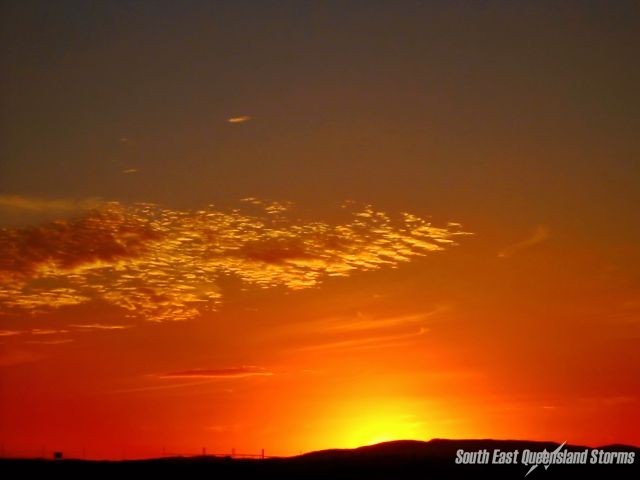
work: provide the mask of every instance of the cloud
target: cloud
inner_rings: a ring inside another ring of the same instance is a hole
[[[131,325],[102,324],[98,323],[93,323],[89,324],[76,324],[68,325],[73,328],[84,330],[119,330],[131,328]]]
[[[241,116],[231,117],[227,119],[227,123],[235,124],[244,123],[249,121],[253,118],[251,116],[243,115]]]
[[[51,340],[31,340],[24,342],[28,344],[50,345],[57,345],[70,343],[74,342],[74,339],[55,339]]]
[[[409,343],[429,332],[429,329],[425,327],[405,333],[377,335],[371,335],[360,338],[356,338],[344,340],[327,341],[308,345],[301,347],[296,347],[295,350],[304,351],[335,350],[333,349],[364,349],[393,347]]]
[[[139,171],[139,169],[135,168],[130,168],[122,170],[122,173],[127,174],[131,174],[138,173]]]
[[[51,335],[63,333],[68,333],[68,330],[45,329],[41,329],[35,328],[29,332],[33,335]]]
[[[4,337],[20,335],[22,333],[21,331],[11,330],[0,330],[0,337]]]
[[[99,206],[102,202],[97,199],[73,200],[58,200],[45,199],[15,195],[0,195],[0,209],[14,211],[20,211],[33,213],[54,212],[73,212],[93,209]]]
[[[386,317],[374,317],[366,315],[360,313],[354,318],[341,317],[333,319],[322,320],[316,325],[321,326],[322,332],[353,332],[373,330],[392,330],[401,329],[406,327],[423,326],[426,324],[426,320],[436,315],[449,309],[443,306],[435,309],[429,312],[424,312],[412,314],[390,316]]]
[[[430,325],[437,316],[449,311],[451,307],[447,305],[441,305],[430,311],[382,316],[374,316],[359,312],[354,315],[349,315],[315,319],[302,323],[298,322],[282,325],[272,330],[272,335],[283,339],[292,346],[292,351],[355,350],[396,347],[415,342],[419,340],[430,331]]]
[[[396,343],[401,340],[405,343],[416,337],[427,333],[435,317],[450,310],[451,306],[443,305],[426,312],[407,313],[385,316],[375,316],[360,312],[356,314],[315,319],[304,322],[295,322],[278,326],[271,331],[274,336],[285,339],[295,345],[303,345],[303,350],[314,350],[334,348],[372,347]]]
[[[244,366],[242,367],[236,367],[217,369],[196,369],[173,372],[167,373],[160,375],[160,378],[173,379],[196,378],[228,379],[253,377],[258,376],[271,376],[274,374],[260,367],[250,366]]]
[[[4,367],[16,365],[38,361],[44,358],[42,354],[20,349],[9,349],[0,351],[0,367]]]
[[[281,214],[291,209],[293,205],[291,202],[285,202],[267,201],[255,198],[256,197],[247,197],[240,200],[242,203],[253,205],[263,209],[265,213],[272,215]]]
[[[203,380],[179,383],[174,383],[159,385],[145,386],[114,390],[108,393],[118,394],[144,392],[152,392],[160,390],[170,390],[194,387],[213,383],[218,380],[214,378],[207,378]]]
[[[507,258],[523,250],[527,249],[548,239],[550,236],[549,230],[543,226],[538,226],[532,234],[526,239],[507,247],[498,253],[498,257],[503,258]]]
[[[37,227],[0,229],[0,286],[7,287],[22,281],[47,278],[54,280],[66,275],[80,274],[84,271],[106,268],[112,268],[122,259],[140,256],[142,249],[147,248],[149,241],[160,236],[142,218],[134,216],[116,204],[110,204],[100,209],[94,209],[81,218],[72,220],[61,220]],[[82,303],[88,299],[79,294],[77,288],[59,286],[34,292],[38,295],[49,294],[49,298],[42,298],[42,303],[57,302],[61,305]],[[23,291],[20,297],[30,304],[29,291]]]
[[[369,206],[351,212],[351,218],[338,224],[315,221],[303,222],[292,217],[289,204],[249,200],[251,208],[258,207],[259,212],[247,213],[237,209],[226,211],[211,206],[200,210],[172,210],[149,204],[128,205],[112,202],[86,212],[79,218],[59,220],[34,227],[0,229],[0,314],[35,314],[95,301],[103,302],[122,309],[131,317],[150,321],[187,320],[216,307],[223,298],[218,286],[220,277],[233,275],[244,283],[260,288],[282,287],[293,290],[315,287],[330,277],[345,277],[357,272],[391,268],[454,245],[457,238],[468,234],[455,225],[436,227],[425,219],[409,214],[393,219]]]

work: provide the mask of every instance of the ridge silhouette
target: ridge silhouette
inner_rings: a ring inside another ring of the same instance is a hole
[[[61,474],[82,476],[100,474],[143,474],[148,476],[173,474],[188,478],[208,475],[212,478],[325,479],[349,480],[356,479],[447,479],[480,478],[515,479],[523,478],[531,466],[520,464],[485,464],[463,465],[455,463],[456,453],[459,449],[474,451],[485,449],[491,452],[495,449],[510,451],[527,449],[532,451],[555,450],[561,443],[517,440],[472,439],[466,440],[435,439],[428,441],[406,440],[392,441],[350,449],[329,449],[310,452],[295,456],[254,459],[206,455],[190,457],[172,457],[138,460],[102,461],[86,460],[0,459],[0,468],[23,473]],[[597,447],[565,445],[564,450],[573,451],[596,448],[601,450],[634,452],[636,461],[632,464],[622,464],[550,465],[548,469],[539,468],[526,478],[546,480],[565,478],[579,478],[585,475],[607,476],[618,479],[640,479],[640,447],[616,444]]]

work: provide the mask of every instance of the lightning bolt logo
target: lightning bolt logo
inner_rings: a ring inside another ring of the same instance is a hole
[[[566,443],[566,441],[560,445],[552,452],[551,453],[552,455],[559,452],[563,447]],[[531,466],[527,473],[525,474],[525,478],[526,477],[540,465],[538,464]],[[549,469],[550,464],[551,463],[544,465],[545,470]],[[543,451],[546,452],[546,449]]]

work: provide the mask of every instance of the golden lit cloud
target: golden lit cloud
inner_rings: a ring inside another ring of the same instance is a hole
[[[74,324],[70,325],[70,327],[83,330],[121,330],[126,329],[131,327],[131,325],[122,325],[108,324],[92,323],[90,324]]]
[[[12,330],[0,330],[0,337],[7,337],[11,336],[20,335],[21,333],[20,331]]]
[[[150,204],[107,203],[73,220],[61,220],[31,228],[7,228],[0,230],[0,312],[23,312],[34,313],[96,301],[102,301],[124,309],[129,316],[152,321],[187,320],[220,303],[219,279],[224,276],[234,276],[246,284],[261,288],[282,287],[293,290],[315,287],[328,277],[347,276],[355,272],[391,267],[454,245],[457,237],[467,235],[458,225],[434,226],[425,219],[407,213],[395,220],[369,206],[353,212],[350,221],[334,225],[322,221],[304,222],[288,218],[290,204],[265,202],[252,198],[244,200],[260,211],[250,214],[239,210],[223,211],[210,206],[197,212],[166,209]]]
[[[241,116],[231,117],[227,119],[227,122],[233,124],[244,123],[252,119],[252,116],[243,115]]]
[[[243,366],[241,367],[237,367],[217,369],[194,369],[182,371],[172,372],[160,375],[160,378],[171,379],[200,378],[217,378],[222,379],[243,378],[259,376],[271,376],[274,374],[264,369],[264,368],[252,366]]]
[[[35,328],[37,329],[33,329],[29,332],[33,335],[53,335],[63,333],[68,333],[68,330],[46,329],[41,329]]]

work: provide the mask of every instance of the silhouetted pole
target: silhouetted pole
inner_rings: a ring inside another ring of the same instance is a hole
[[[233,458],[235,455],[235,448],[232,448],[231,457]]]
[[[202,447],[202,455],[205,456],[206,456],[206,447]]]
[[[264,459],[265,455],[264,447],[261,451],[261,458]]]

